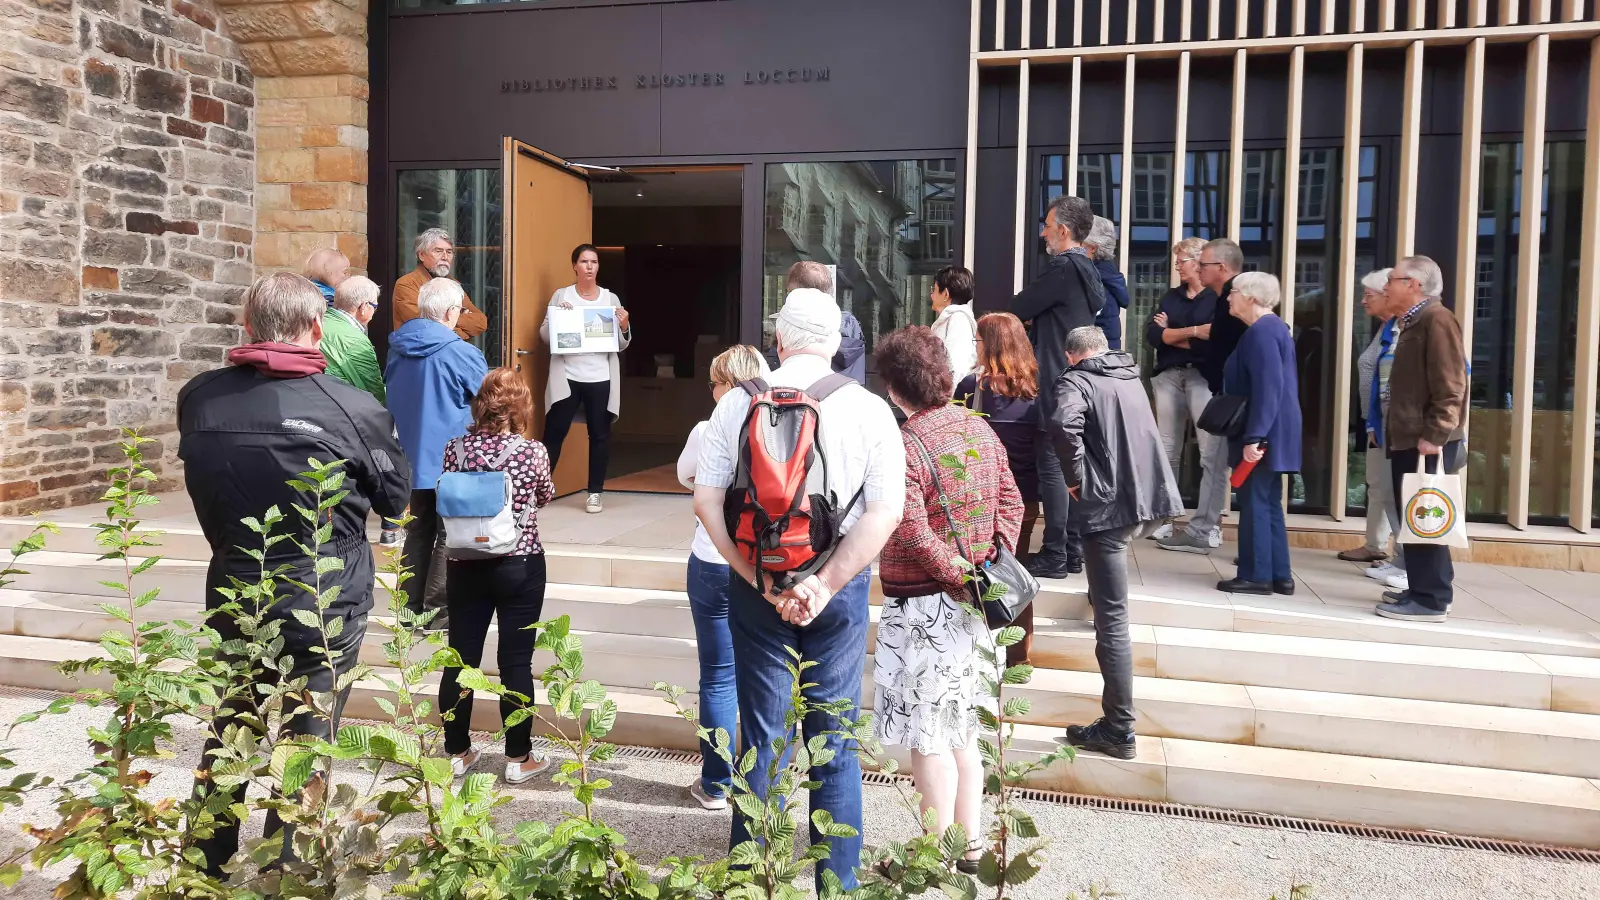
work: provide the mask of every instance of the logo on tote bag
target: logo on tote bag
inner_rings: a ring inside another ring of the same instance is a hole
[[[1438,538],[1450,532],[1455,523],[1457,514],[1453,500],[1443,491],[1432,487],[1419,489],[1411,498],[1406,507],[1406,525],[1416,536],[1428,539]]]

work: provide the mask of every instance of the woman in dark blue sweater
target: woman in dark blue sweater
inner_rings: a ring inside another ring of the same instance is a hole
[[[1224,368],[1223,393],[1249,398],[1243,435],[1229,439],[1229,465],[1256,464],[1239,491],[1240,516],[1238,569],[1235,578],[1218,582],[1219,591],[1258,594],[1294,592],[1283,504],[1283,474],[1300,471],[1302,416],[1299,405],[1295,345],[1288,325],[1273,312],[1281,301],[1278,279],[1258,271],[1236,275],[1228,301],[1232,315],[1248,327]]]

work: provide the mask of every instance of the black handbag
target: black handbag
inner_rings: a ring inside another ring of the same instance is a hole
[[[973,564],[972,577],[968,584],[974,591],[973,602],[982,610],[988,629],[995,630],[1011,625],[1031,603],[1039,591],[1038,581],[1003,544],[996,539],[994,558],[986,564],[977,565],[958,531],[954,535],[960,557]],[[919,436],[908,430],[920,453],[929,466],[947,522],[954,523],[952,511],[940,480],[938,466]],[[992,599],[984,599],[996,584],[1005,589]]]
[[[1197,428],[1211,434],[1231,438],[1239,438],[1243,436],[1248,410],[1248,398],[1240,395],[1216,394],[1209,400],[1196,423]]]

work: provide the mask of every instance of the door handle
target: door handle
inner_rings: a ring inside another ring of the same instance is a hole
[[[523,349],[515,349],[515,355],[520,357],[532,355],[532,351]]]

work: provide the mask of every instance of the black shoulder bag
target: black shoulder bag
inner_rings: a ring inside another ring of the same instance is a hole
[[[1248,398],[1244,396],[1223,394],[1219,394],[1213,396],[1208,402],[1196,423],[1198,429],[1214,435],[1231,438],[1243,437],[1248,411]]]
[[[919,436],[907,429],[907,433],[916,444],[923,459],[928,463],[946,520],[951,526],[960,556],[972,564],[970,587],[974,590],[973,602],[982,610],[988,627],[993,630],[1010,625],[1032,602],[1039,590],[1038,582],[1002,542],[995,540],[995,558],[987,564],[980,564],[972,557],[960,533],[955,530],[952,511],[940,480],[938,466]],[[984,600],[994,585],[1002,585],[1003,591],[993,600]]]

